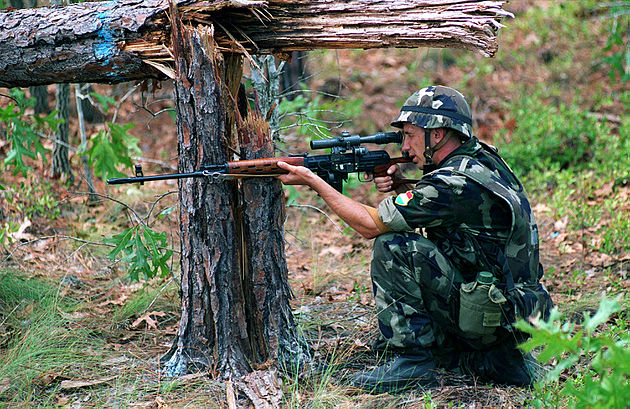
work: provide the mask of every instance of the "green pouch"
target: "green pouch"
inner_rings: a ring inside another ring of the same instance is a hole
[[[502,292],[493,284],[481,284],[476,281],[462,284],[460,288],[460,299],[459,326],[461,330],[472,335],[486,335],[491,334],[501,325],[502,305],[507,301]]]

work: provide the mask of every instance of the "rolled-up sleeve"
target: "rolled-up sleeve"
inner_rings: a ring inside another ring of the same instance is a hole
[[[383,222],[387,226],[394,231],[412,231],[413,229],[408,225],[403,216],[397,208],[394,203],[395,197],[392,196],[385,199],[379,204],[378,209],[378,213],[379,217]]]
[[[416,185],[414,189],[396,196],[388,197],[379,204],[378,210],[380,219],[393,231],[412,231],[418,228],[432,228],[440,226],[444,227],[459,223],[454,213],[454,202],[458,197],[452,184],[453,180],[443,178],[438,176],[428,181],[424,181]],[[461,190],[457,184],[457,190]]]

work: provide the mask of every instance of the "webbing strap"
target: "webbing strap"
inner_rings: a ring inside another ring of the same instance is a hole
[[[431,132],[430,128],[424,130],[425,140],[425,149],[423,155],[425,159],[425,163],[423,166],[423,173],[426,174],[436,169],[436,166],[432,159],[433,151],[430,146]]]
[[[497,260],[502,266],[502,272],[505,279],[506,287],[508,293],[512,294],[515,288],[515,285],[511,269],[505,256],[504,252],[499,248],[497,255]]]
[[[458,172],[463,172],[466,170],[469,160],[469,158],[468,157],[464,157],[461,162],[458,170],[460,171]]]

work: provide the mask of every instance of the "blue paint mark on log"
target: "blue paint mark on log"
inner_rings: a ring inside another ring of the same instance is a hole
[[[101,26],[97,33],[99,41],[93,46],[95,56],[98,61],[102,61],[102,65],[106,66],[110,64],[110,58],[114,55],[116,48],[113,31],[110,24],[112,19],[111,15],[111,10],[116,7],[119,0],[113,0],[108,2],[104,11],[100,12],[97,16],[101,24]]]

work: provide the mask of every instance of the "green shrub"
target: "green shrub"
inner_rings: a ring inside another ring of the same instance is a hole
[[[103,242],[113,244],[116,246],[109,254],[109,259],[114,260],[121,254],[123,255],[121,261],[128,264],[130,278],[135,281],[140,280],[140,274],[146,279],[151,279],[160,273],[163,278],[171,272],[167,264],[173,253],[171,249],[166,249],[167,243],[167,234],[154,231],[149,226],[143,225],[137,225],[127,229],[115,236],[105,239]]]
[[[306,140],[331,138],[341,133],[342,127],[345,123],[358,117],[362,112],[363,98],[347,99],[340,97],[330,98],[330,96],[314,93],[315,94],[298,95],[292,100],[282,99],[278,107],[280,115],[282,134],[291,129],[296,128],[296,134],[306,136]]]
[[[501,154],[517,173],[524,175],[533,170],[554,169],[566,169],[570,167],[586,167],[590,159],[595,155],[596,141],[600,135],[609,133],[602,121],[591,116],[587,113],[580,110],[576,105],[568,107],[562,104],[555,106],[545,102],[543,98],[536,95],[527,95],[510,109],[516,120],[517,125],[513,132],[502,131],[498,136],[497,141],[501,148]]]
[[[602,51],[614,51],[603,58],[604,62],[610,65],[610,69],[609,74],[611,81],[614,81],[618,74],[623,82],[630,81],[630,50],[627,45],[628,26],[630,22],[630,18],[628,15],[628,3],[618,2],[620,3],[611,3],[609,12],[606,17],[610,19],[608,24],[610,32],[606,45]]]
[[[0,109],[0,122],[4,123],[6,128],[6,138],[9,142],[11,147],[4,160],[4,164],[13,168],[16,175],[20,171],[24,177],[32,168],[25,163],[24,156],[36,160],[38,156],[45,162],[48,150],[41,144],[38,132],[48,128],[54,131],[63,120],[56,119],[57,110],[47,115],[40,116],[26,113],[26,108],[34,106],[34,98],[27,99],[24,92],[21,89],[15,88],[10,91],[9,97],[13,100],[5,107]]]
[[[118,125],[114,123],[108,123],[108,130],[102,130],[95,136],[90,139],[90,148],[83,145],[79,147],[79,152],[83,154],[87,155],[90,166],[94,169],[96,175],[104,178],[117,177],[125,177],[126,175],[118,170],[118,165],[123,164],[127,169],[132,168],[133,164],[132,155],[140,155],[141,151],[138,145],[139,139],[129,134],[128,131],[133,128],[136,124],[130,123],[123,125]]]
[[[531,335],[531,339],[520,346],[528,352],[542,346],[538,359],[541,363],[555,363],[554,367],[537,388],[539,396],[532,402],[535,407],[553,407],[558,405],[560,398],[564,398],[569,407],[582,408],[626,408],[630,398],[630,387],[627,380],[630,375],[630,335],[627,330],[627,316],[622,316],[607,330],[597,332],[597,328],[610,321],[612,316],[621,311],[620,302],[603,297],[598,310],[593,316],[585,314],[581,326],[567,321],[562,322],[562,316],[557,310],[553,310],[548,321],[538,321],[532,324],[521,321],[516,324],[519,329]],[[558,396],[551,400],[549,392],[540,394],[546,384],[552,384],[551,395],[555,389],[559,391]],[[568,379],[560,385],[559,379],[568,372]]]

